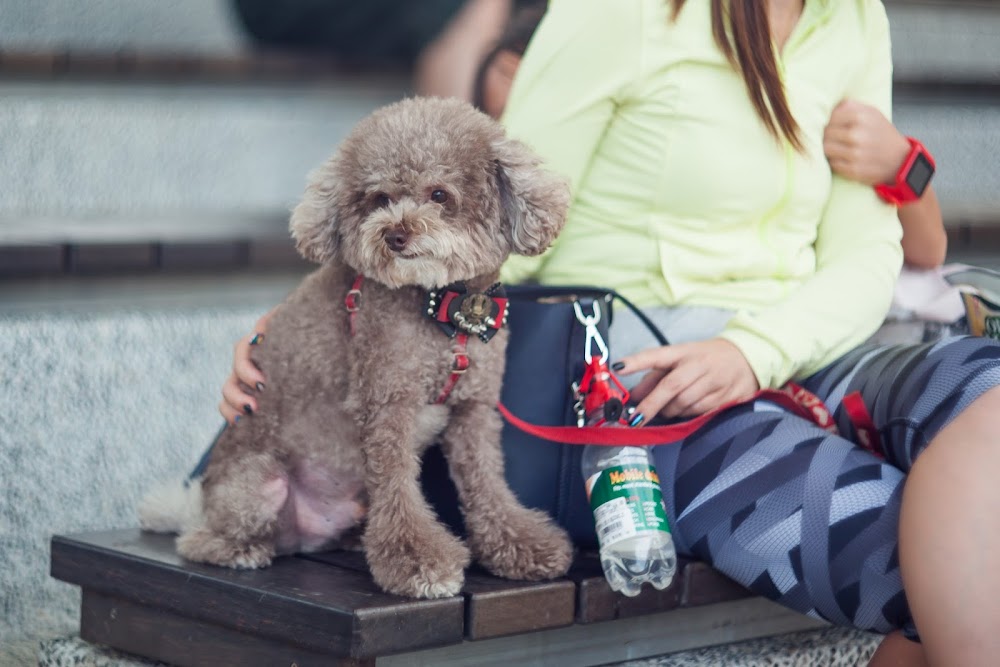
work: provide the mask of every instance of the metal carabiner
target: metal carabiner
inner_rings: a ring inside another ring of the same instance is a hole
[[[579,301],[574,301],[573,305],[576,317],[585,328],[586,337],[585,342],[585,361],[589,364],[593,360],[592,346],[596,345],[601,354],[600,362],[605,363],[609,356],[609,351],[605,341],[597,328],[597,324],[601,321],[602,313],[601,309],[596,301],[592,303],[593,315],[585,315]]]

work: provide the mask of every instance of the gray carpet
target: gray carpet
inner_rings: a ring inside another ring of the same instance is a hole
[[[866,664],[877,645],[879,637],[865,633],[838,628],[826,629],[796,633],[769,638],[676,653],[655,658],[619,663],[613,667],[858,667]],[[72,636],[43,642],[39,654],[38,667],[155,667],[163,664],[149,661],[85,642],[78,637]]]

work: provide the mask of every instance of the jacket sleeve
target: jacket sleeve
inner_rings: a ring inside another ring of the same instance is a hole
[[[779,387],[793,377],[811,374],[864,341],[878,328],[889,308],[895,283],[902,265],[901,230],[896,209],[882,202],[871,187],[834,175],[829,198],[819,224],[815,243],[816,267],[814,274],[781,302],[753,313],[738,313],[721,336],[733,343],[743,352],[762,387]],[[848,91],[848,96],[876,107],[887,117],[891,117],[891,80],[892,70],[888,20],[881,2],[865,2],[869,56],[857,81]]]

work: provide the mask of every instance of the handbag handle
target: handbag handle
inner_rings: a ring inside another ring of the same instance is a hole
[[[516,295],[534,299],[556,296],[589,296],[609,303],[614,300],[620,301],[624,305],[637,317],[661,346],[669,345],[668,339],[650,318],[632,302],[615,290],[591,286],[552,286],[532,284],[530,285],[519,285],[509,288],[509,296]]]

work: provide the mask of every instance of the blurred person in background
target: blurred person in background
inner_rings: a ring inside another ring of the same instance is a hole
[[[331,54],[350,66],[395,66],[412,69],[416,94],[471,99],[473,75],[482,57],[503,30],[516,0],[234,0],[235,10],[246,29],[260,46],[311,50]]]

